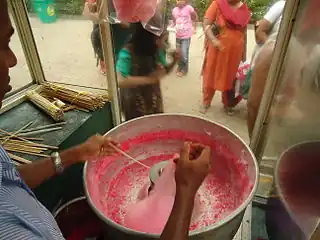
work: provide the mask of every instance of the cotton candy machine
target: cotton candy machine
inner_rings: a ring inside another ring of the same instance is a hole
[[[258,167],[254,156],[247,145],[235,134],[223,126],[198,117],[176,114],[162,114],[148,116],[126,122],[113,129],[106,134],[121,144],[121,148],[133,157],[152,168],[148,169],[121,155],[109,157],[88,162],[84,169],[84,183],[88,202],[99,217],[105,222],[108,235],[114,239],[156,239],[160,234],[141,232],[126,227],[124,221],[128,207],[139,200],[142,193],[148,194],[148,190],[152,184],[150,180],[156,181],[157,176],[165,166],[164,162],[171,158],[180,151],[185,141],[196,142],[211,146],[212,150],[212,171],[201,186],[196,196],[194,210],[190,228],[190,239],[216,239],[231,240],[237,231],[241,223],[245,209],[252,199],[257,186],[258,177]]]

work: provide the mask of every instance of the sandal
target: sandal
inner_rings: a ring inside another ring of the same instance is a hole
[[[231,107],[227,107],[226,106],[225,111],[227,114],[227,115],[232,116],[234,115],[234,109]]]
[[[210,105],[202,105],[200,108],[200,113],[205,114],[208,110],[210,107]]]

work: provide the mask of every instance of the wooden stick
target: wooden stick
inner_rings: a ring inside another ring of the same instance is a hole
[[[6,147],[10,147],[18,149],[26,149],[31,151],[35,151],[40,152],[49,150],[47,148],[39,147],[32,146],[28,145],[23,145],[15,143],[7,143],[2,146]]]
[[[16,138],[22,141],[34,144],[34,145],[41,146],[42,144],[35,143],[31,141],[30,141],[18,136],[13,136]],[[2,129],[0,129],[0,133],[1,132],[5,133],[9,135],[14,135]]]
[[[29,132],[23,133],[18,134],[19,137],[26,136],[30,136],[40,134],[46,133],[54,131],[60,130],[63,128],[61,127],[54,127],[56,128],[52,128],[39,130]]]
[[[11,144],[18,144],[27,146],[40,147],[41,147],[49,149],[52,149],[55,150],[59,148],[55,146],[48,145],[37,143],[33,143],[25,142],[18,140],[10,140],[6,143]]]
[[[13,160],[23,163],[28,164],[33,162],[29,160],[27,160],[19,156],[17,156],[11,153],[8,153],[8,156]]]
[[[41,126],[38,127],[25,129],[19,132],[22,133],[31,132],[44,129],[55,127],[64,125],[67,123],[65,122],[59,122],[61,123],[56,123],[47,125]]]
[[[12,152],[17,152],[26,154],[35,156],[46,157],[51,157],[48,155],[38,153],[34,153],[21,150],[17,149],[12,149],[12,150],[9,148],[4,147],[5,149],[6,150]]]
[[[150,167],[144,164],[132,157],[128,154],[119,148],[112,144],[110,144],[111,147],[119,153],[121,154],[129,159],[130,159],[139,164],[149,169]]]
[[[13,159],[13,164],[16,166],[20,166],[21,164],[14,160]]]
[[[20,137],[13,134],[2,129],[0,129],[0,132],[4,133],[11,136],[16,138],[22,141],[33,143],[33,142]]]
[[[25,140],[31,140],[38,141],[42,141],[45,139],[41,138],[29,137],[24,137]],[[6,138],[7,137],[0,137],[0,140],[2,140]],[[12,139],[11,140],[16,138],[17,137],[12,137]]]
[[[20,132],[31,125],[33,122],[32,120],[31,122],[30,122],[18,130],[14,133],[13,134],[15,136]],[[1,143],[3,144],[9,140],[12,136],[12,135],[10,137],[10,135]]]

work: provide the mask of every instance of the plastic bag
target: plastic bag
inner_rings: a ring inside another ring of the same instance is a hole
[[[240,63],[236,76],[237,81],[236,79],[235,94],[236,96],[240,95],[245,99],[247,99],[250,86],[251,79],[250,63],[247,61]],[[249,73],[250,75],[248,78]]]
[[[100,7],[100,13],[105,8],[104,4],[108,4],[108,14],[99,14],[103,17],[102,21],[106,21],[111,24],[126,23],[130,23],[141,22],[144,28],[149,31],[158,36],[160,36],[164,29],[166,24],[165,21],[165,12],[167,0],[108,0],[102,0],[102,3]]]

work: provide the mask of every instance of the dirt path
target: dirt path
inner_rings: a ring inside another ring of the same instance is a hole
[[[93,25],[89,21],[83,20],[60,19],[55,24],[42,24],[37,18],[30,18],[30,20],[39,52],[46,78],[49,81],[53,81],[105,89],[107,86],[105,77],[103,77],[95,66],[96,62],[94,58],[89,36]],[[186,77],[178,78],[173,74],[162,81],[162,85],[165,107],[165,111],[171,113],[175,112],[199,115],[223,124],[231,129],[246,141],[248,141],[246,122],[246,107],[245,102],[240,103],[234,116],[230,116],[226,115],[222,108],[220,101],[220,93],[215,96],[211,109],[204,115],[200,114],[199,109],[201,101],[201,85],[200,70],[202,65],[203,53],[203,38],[195,35],[192,40],[190,52],[190,72]],[[11,45],[17,56],[19,63],[17,67],[11,71],[12,82],[14,90],[32,81],[17,34],[12,39]],[[253,30],[248,30],[248,43],[247,56],[250,57],[254,46]],[[175,43],[175,38],[173,32],[170,35],[170,42],[174,47]]]

